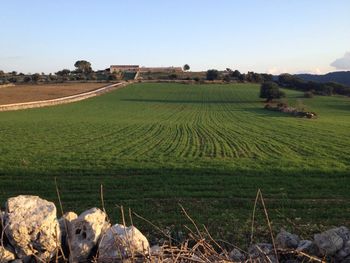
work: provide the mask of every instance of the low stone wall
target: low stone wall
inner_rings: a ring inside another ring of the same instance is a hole
[[[123,82],[119,82],[121,83],[116,83],[108,85],[104,87],[91,91],[74,95],[64,97],[55,99],[39,101],[32,102],[18,103],[2,105],[0,105],[0,111],[9,111],[27,109],[32,108],[36,108],[50,106],[75,102],[90,98],[96,96],[100,95],[107,92],[126,86],[129,83]]]
[[[126,262],[173,263],[177,262],[202,263],[273,262],[350,262],[350,230],[344,226],[333,228],[321,233],[315,234],[313,240],[303,240],[297,235],[288,232],[282,229],[273,239],[271,243],[251,243],[246,251],[234,246],[231,251],[223,248],[208,235],[203,234],[197,229],[197,233],[192,232],[184,242],[174,245],[170,234],[162,244],[155,244],[151,246],[146,237],[133,225],[128,227],[123,224],[116,224],[112,225],[104,211],[98,208],[92,208],[79,215],[73,212],[68,212],[58,219],[55,204],[37,196],[21,195],[7,199],[5,206],[5,211],[0,211],[0,262],[14,262],[19,263],[30,262]]]
[[[0,89],[3,88],[15,86],[15,84],[11,83],[7,84],[2,84],[0,85]]]

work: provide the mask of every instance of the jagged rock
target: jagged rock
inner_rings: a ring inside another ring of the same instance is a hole
[[[299,243],[297,248],[295,249],[298,251],[306,253],[312,255],[317,255],[319,254],[319,250],[317,246],[313,241],[307,240],[301,240]]]
[[[58,221],[56,217],[56,208],[54,203],[44,200],[36,196],[21,195],[7,200],[4,218],[5,232],[10,242],[15,249],[17,256],[21,258],[35,254],[43,260],[47,260],[52,257],[60,246],[60,231]]]
[[[231,260],[236,262],[236,261],[240,262],[245,260],[245,255],[239,250],[235,248],[229,253],[229,256]]]
[[[59,225],[61,230],[61,234],[62,240],[65,240],[67,236],[67,233],[69,226],[73,220],[77,219],[78,217],[78,215],[76,213],[72,212],[67,212],[57,221],[59,221]]]
[[[342,248],[337,252],[335,256],[337,258],[335,259],[342,260],[346,258],[346,257],[350,256],[350,240],[346,242],[343,246],[343,248]]]
[[[106,231],[100,242],[99,247],[99,262],[105,262],[105,259],[114,260],[122,258],[125,259],[129,258],[133,255],[143,256],[149,253],[149,243],[145,236],[134,226],[126,227],[120,224],[115,224]]]
[[[72,212],[66,212],[59,220],[58,219],[61,232],[61,239],[62,249],[65,255],[68,255],[69,251],[69,241],[67,236],[67,232],[70,226],[71,222],[77,218],[78,216],[76,213]]]
[[[82,213],[79,217],[75,219],[70,222],[68,232],[70,247],[71,247],[70,254],[70,262],[85,262],[89,259],[96,248],[100,239],[106,230],[109,226],[109,224],[106,220],[107,216],[104,212],[97,208],[93,208]]]
[[[73,221],[73,220],[78,218],[78,215],[76,213],[72,212],[68,212],[64,214],[58,221],[60,223],[60,227],[65,227],[65,223],[69,223]]]
[[[282,229],[280,233],[276,236],[276,246],[283,249],[293,249],[297,248],[298,244],[300,240],[298,236],[294,234],[292,234]]]
[[[343,226],[340,227],[332,229],[343,239],[344,243],[345,243],[350,240],[350,231],[347,227]]]
[[[27,256],[21,259],[16,259],[10,262],[13,263],[34,263],[34,262],[36,263],[35,259],[32,258],[32,256]]]
[[[268,243],[257,243],[259,244],[254,244],[249,247],[248,250],[249,257],[256,261],[254,262],[264,262],[268,261],[273,262],[277,262],[277,260],[274,253],[273,245]]]
[[[10,251],[2,246],[0,244],[0,263],[5,263],[15,259],[15,254]]]
[[[333,255],[339,250],[343,247],[344,242],[341,236],[342,234],[343,236],[343,229],[340,230],[339,228],[335,228],[326,231],[319,234],[315,234],[314,236],[314,240],[322,255],[327,256],[331,256]]]

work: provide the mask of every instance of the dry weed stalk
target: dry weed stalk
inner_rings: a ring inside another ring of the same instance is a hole
[[[278,263],[278,256],[277,249],[275,243],[274,236],[271,224],[265,204],[264,199],[262,193],[260,189],[258,189],[257,194],[255,200],[252,217],[251,235],[251,239],[250,243],[253,244],[254,234],[254,228],[255,218],[256,208],[259,198],[262,204],[265,216],[268,226],[274,251]]]

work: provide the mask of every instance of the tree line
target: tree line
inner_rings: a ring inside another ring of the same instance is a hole
[[[241,72],[237,70],[233,70],[227,67],[225,71],[219,71],[215,69],[211,69],[206,72],[206,80],[212,81],[217,80],[222,80],[226,82],[232,82],[230,81],[241,82],[251,82],[260,83],[273,80],[273,75],[264,73],[258,73],[251,71],[247,73],[241,73]]]
[[[14,71],[6,73],[0,70],[0,84],[15,83],[28,83],[51,82],[78,81],[99,80],[116,80],[118,76],[109,73],[109,69],[107,70],[94,71],[91,66],[91,63],[85,60],[79,60],[74,63],[75,70],[63,69],[58,71],[53,74],[38,73],[30,74],[18,73]]]
[[[312,81],[305,81],[301,79],[296,76],[289,74],[281,74],[278,78],[277,82],[280,86],[291,89],[302,91],[308,94],[312,94],[328,96],[335,94],[350,96],[350,87],[335,82],[331,82],[323,83]]]
[[[294,75],[288,74],[281,74],[277,78],[270,74],[262,73],[258,73],[251,71],[242,74],[240,71],[227,68],[223,72],[215,69],[210,69],[206,71],[204,77],[193,76],[191,77],[191,73],[187,73],[185,79],[199,81],[204,80],[213,81],[218,80],[226,82],[241,82],[264,83],[268,82],[271,87],[271,82],[274,82],[280,86],[305,92],[305,97],[312,97],[314,94],[319,95],[329,95],[336,94],[350,96],[350,87],[338,83],[332,82],[323,83],[312,81],[305,81]],[[94,71],[91,66],[91,63],[85,60],[79,60],[74,63],[75,70],[63,69],[54,73],[46,74],[42,73],[28,74],[18,73],[14,71],[6,73],[0,70],[0,84],[15,83],[24,83],[53,82],[76,81],[85,81],[94,80],[111,81],[121,79],[123,74],[119,73],[111,73],[109,69]],[[165,77],[171,80],[178,79],[178,75],[173,73]],[[183,67],[184,72],[190,71],[190,66],[186,63]]]

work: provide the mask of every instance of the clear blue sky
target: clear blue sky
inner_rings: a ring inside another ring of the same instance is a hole
[[[25,72],[53,72],[65,68],[72,69],[75,61],[81,59],[90,61],[94,69],[103,69],[112,64],[138,64],[146,66],[181,66],[186,63],[190,64],[192,70],[205,70],[209,68],[224,69],[228,67],[244,72],[248,71],[280,73],[281,72],[325,72],[350,68],[350,40],[350,0],[255,0],[136,0],[132,1],[102,0],[10,0],[0,0],[1,7],[0,18],[0,70]],[[329,65],[339,59],[335,68]]]

